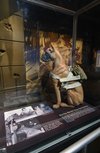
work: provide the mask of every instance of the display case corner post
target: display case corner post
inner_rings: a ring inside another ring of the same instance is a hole
[[[73,66],[75,63],[75,53],[76,45],[77,33],[77,29],[78,15],[76,13],[73,17],[73,27],[72,40],[72,62],[71,66]]]

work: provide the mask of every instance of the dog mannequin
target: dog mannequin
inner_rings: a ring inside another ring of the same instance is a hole
[[[71,78],[70,77],[69,73],[70,74],[72,75],[72,72],[71,74],[69,68],[68,64],[70,53],[71,55],[70,48],[65,46],[61,47],[63,46],[58,47],[57,43],[53,42],[49,48],[45,51],[45,54],[48,54],[48,56],[50,59],[51,62],[52,60],[52,65],[50,71],[50,75],[52,79],[52,81],[54,88],[56,96],[56,101],[54,105],[53,104],[53,108],[58,109],[56,108],[63,107],[73,107],[75,106],[83,103],[83,97],[84,97],[82,85],[80,83],[77,87],[69,89],[66,91],[67,97],[67,103],[62,102],[61,97],[61,93],[60,88],[62,87],[58,84],[62,83],[59,81],[63,78],[67,78],[67,77]]]

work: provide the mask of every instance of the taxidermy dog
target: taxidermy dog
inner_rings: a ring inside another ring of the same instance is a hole
[[[46,62],[50,62],[51,66],[50,72],[50,76],[52,79],[52,81],[54,88],[56,96],[56,100],[54,106],[53,104],[53,108],[66,107],[73,107],[83,103],[83,96],[84,98],[83,89],[81,83],[78,82],[80,81],[76,81],[73,79],[73,75],[69,68],[69,67],[68,63],[71,52],[70,48],[65,46],[61,47],[63,46],[58,47],[57,43],[53,42],[55,43],[51,43],[51,46],[45,50],[45,52],[43,56],[42,57],[42,61]],[[62,87],[66,89],[67,98],[67,102],[62,102],[61,97],[61,87]],[[77,84],[75,85],[70,85],[72,84]]]

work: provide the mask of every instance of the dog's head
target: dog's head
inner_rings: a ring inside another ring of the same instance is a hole
[[[54,49],[51,47],[50,47],[46,49],[44,54],[42,55],[41,59],[45,62],[47,62],[55,59],[56,57]]]

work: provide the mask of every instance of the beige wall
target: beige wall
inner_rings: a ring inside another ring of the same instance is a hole
[[[25,68],[24,51],[24,30],[23,21],[23,17],[18,15],[14,15],[5,20],[0,21],[0,49],[2,49],[6,51],[1,57],[0,55],[0,67],[2,67],[2,71],[0,68],[0,76],[0,89],[4,89],[1,87],[7,88],[14,87],[16,85],[15,81],[14,74],[15,73],[19,74],[19,78],[17,78],[17,86],[18,85],[25,85],[25,77],[26,79]],[[11,25],[7,27],[6,26],[7,24]]]

